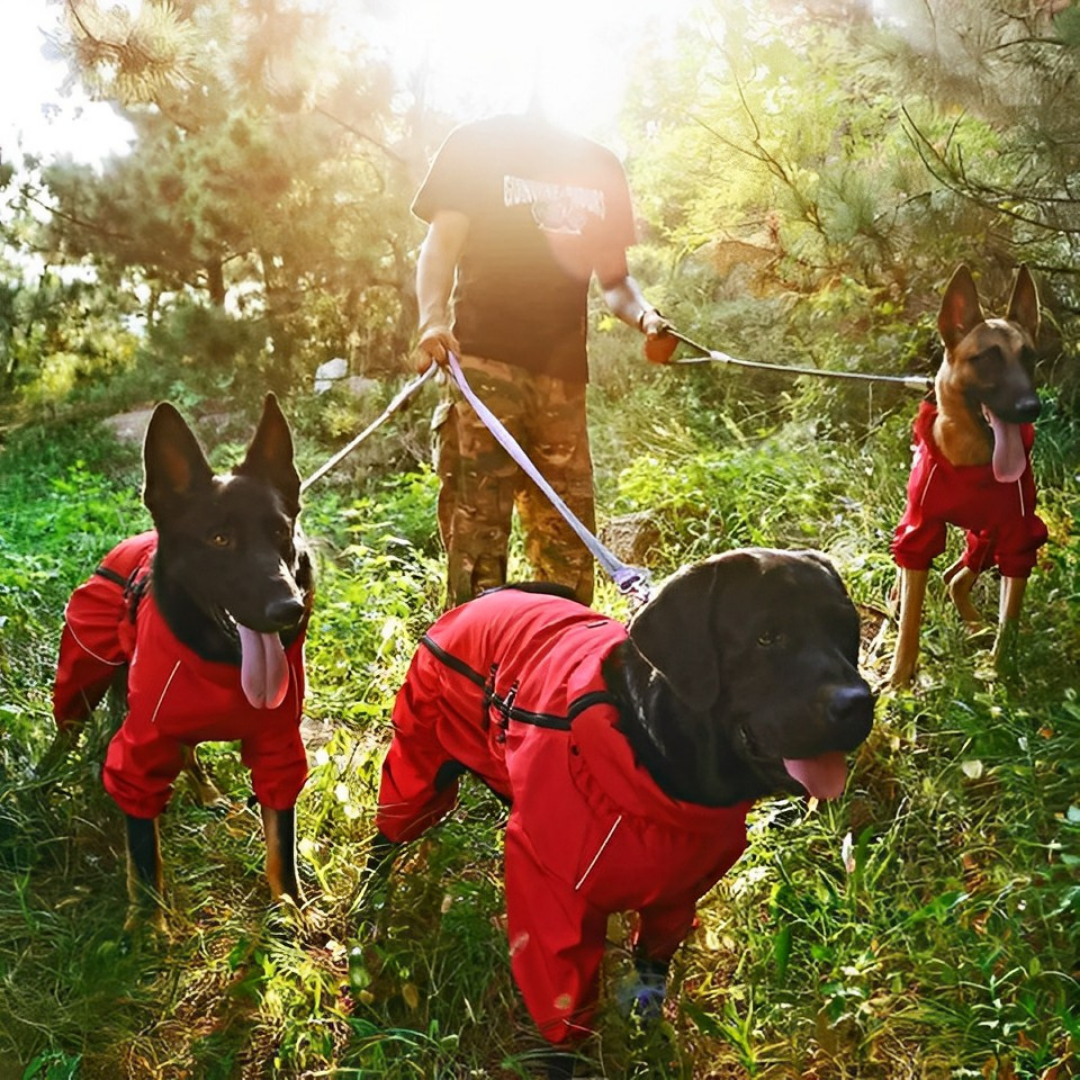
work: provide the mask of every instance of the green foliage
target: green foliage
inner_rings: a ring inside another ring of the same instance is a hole
[[[132,306],[112,290],[95,283],[80,271],[76,276],[46,269],[31,283],[14,274],[0,288],[0,407],[21,395],[29,404],[62,400],[91,380],[111,376],[126,369],[133,362],[135,337],[119,324],[117,316]]]
[[[632,181],[648,223],[650,242],[664,244],[668,260],[687,288],[666,289],[664,310],[686,326],[706,315],[721,332],[705,339],[736,353],[740,336],[726,325],[722,302],[738,297],[744,307],[786,301],[786,316],[855,349],[888,309],[912,322],[958,261],[971,261],[996,289],[1018,260],[1036,264],[1053,282],[1049,306],[1075,309],[1075,282],[1067,270],[1075,261],[1076,201],[1066,194],[1073,165],[1061,149],[1074,141],[1075,112],[1057,105],[1075,78],[1076,54],[1054,36],[1043,7],[1019,14],[1005,5],[966,3],[959,6],[930,3],[894,19],[870,20],[863,6],[841,4],[803,18],[785,4],[760,0],[704,18],[700,37],[686,36],[681,63],[660,67],[638,85],[625,129],[634,147]],[[844,318],[832,295],[851,296],[852,285],[868,294],[852,319]],[[773,360],[771,336],[751,344],[750,359]],[[671,293],[683,304],[693,297],[692,312],[669,303]]]
[[[100,171],[64,160],[43,167],[40,184],[24,186],[24,200],[55,210],[41,241],[51,251],[88,258],[102,279],[140,288],[148,323],[192,298],[242,319],[246,335],[262,343],[260,368],[279,391],[332,355],[348,356],[358,371],[396,365],[410,338],[413,310],[404,287],[411,268],[405,254],[415,241],[406,195],[424,161],[408,162],[389,146],[398,136],[389,71],[358,42],[338,40],[325,6],[204,1],[178,6],[147,4],[136,14],[82,0],[68,8],[59,46],[92,94],[116,102],[135,127],[133,152],[109,160]],[[183,364],[183,349],[165,357],[173,365]]]
[[[0,1054],[37,1076],[156,1075],[175,1067],[205,1077],[385,1076],[532,1075],[540,1047],[510,977],[501,925],[500,805],[482,786],[466,782],[454,817],[406,853],[384,892],[363,876],[391,701],[419,636],[442,605],[442,565],[434,534],[435,482],[430,470],[374,476],[358,496],[337,480],[309,491],[303,519],[318,551],[319,595],[308,641],[310,778],[298,808],[301,863],[309,903],[303,920],[264,909],[258,817],[244,805],[249,782],[231,747],[211,747],[210,764],[234,805],[224,814],[194,806],[182,784],[163,823],[172,931],[169,940],[122,942],[116,916],[124,904],[120,822],[96,777],[111,719],[103,715],[78,754],[51,773],[38,774],[49,732],[48,691],[56,632],[66,594],[110,543],[143,525],[136,460],[85,425],[23,430],[0,459],[5,548],[0,563],[0,719],[0,924],[0,956],[19,981],[0,981]],[[796,799],[765,800],[755,811],[749,852],[701,906],[701,927],[677,956],[664,1027],[652,1036],[633,1030],[611,1008],[599,1018],[603,1049],[585,1047],[589,1075],[689,1078],[813,1076],[867,1080],[984,1075],[1023,1080],[1062,1076],[1076,1048],[1077,868],[1080,864],[1080,713],[1073,669],[1059,660],[1080,650],[1080,547],[1075,536],[1077,428],[1060,404],[1040,423],[1042,494],[1054,541],[1029,587],[1018,674],[1006,682],[986,676],[982,655],[932,589],[924,629],[924,680],[916,694],[883,694],[874,734],[858,756],[845,800],[812,810]],[[743,543],[822,547],[833,556],[871,623],[893,580],[886,544],[902,500],[912,406],[846,429],[807,420],[818,391],[794,384],[768,409],[748,379],[710,370],[641,371],[618,398],[597,391],[593,410],[603,515],[644,509],[661,524],[658,576],[687,560]],[[624,974],[629,922],[612,920],[608,987]],[[298,409],[297,445],[310,457],[322,414],[312,405]],[[869,676],[881,678],[892,634],[890,629],[863,657]],[[235,445],[214,447],[215,461],[235,458]],[[606,586],[602,606],[622,610]],[[993,610],[990,584],[976,598]]]
[[[443,605],[443,566],[435,531],[435,477],[423,467],[423,417],[399,419],[307,495],[303,521],[318,554],[318,597],[308,642],[310,779],[298,808],[305,914],[266,910],[258,818],[246,805],[249,779],[230,746],[207,755],[232,804],[223,814],[195,806],[182,786],[163,822],[172,936],[124,941],[122,825],[98,778],[114,712],[104,710],[74,757],[46,769],[52,665],[65,598],[113,542],[146,526],[137,450],[116,447],[93,421],[101,413],[161,396],[220,421],[211,460],[234,461],[263,391],[303,385],[316,361],[343,354],[355,373],[396,365],[412,333],[409,199],[430,133],[393,111],[387,70],[328,45],[312,6],[188,1],[135,16],[97,4],[85,39],[72,38],[85,76],[125,105],[138,127],[138,151],[97,174],[59,163],[2,167],[6,285],[0,290],[0,376],[6,380],[0,447],[0,1062],[28,1077],[434,1077],[531,1075],[541,1046],[511,981],[500,914],[502,805],[468,781],[452,820],[408,850],[384,893],[363,875],[391,702],[419,636]],[[1051,538],[1028,590],[1016,673],[1000,679],[932,584],[924,623],[921,683],[912,694],[885,693],[844,800],[826,807],[769,799],[756,808],[749,852],[701,906],[701,927],[678,955],[663,1026],[650,1036],[606,1010],[581,1071],[599,1077],[1063,1080],[1080,1050],[1076,958],[1080,951],[1080,692],[1072,659],[1080,654],[1079,438],[1073,337],[1075,200],[1069,199],[1075,11],[973,4],[907,6],[905,24],[869,21],[861,4],[792,6],[759,0],[681,39],[677,60],[648,67],[624,126],[647,243],[632,253],[647,294],[692,338],[745,358],[834,370],[925,373],[934,369],[939,288],[957,260],[971,261],[995,312],[1019,255],[1038,265],[1049,333],[1039,373],[1045,401],[1034,461]],[[832,555],[866,617],[864,671],[880,682],[894,633],[881,614],[895,577],[887,546],[903,500],[914,399],[909,393],[704,366],[658,369],[641,362],[639,337],[598,315],[590,406],[601,518],[644,511],[661,529],[654,573],[741,543],[818,547]],[[302,475],[378,413],[390,386],[357,400],[289,394]],[[628,921],[612,919],[609,989],[625,970]],[[627,604],[601,582],[600,607],[623,617]],[[941,30],[932,49],[914,35],[924,17]],[[984,581],[974,599],[992,613],[995,583]],[[42,204],[61,212],[43,227]]]

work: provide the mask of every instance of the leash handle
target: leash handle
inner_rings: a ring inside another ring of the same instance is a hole
[[[300,492],[305,492],[308,488],[334,468],[410,400],[424,384],[437,371],[434,362],[417,378],[403,388],[392,400],[380,416],[344,447],[334,455],[301,483]]]
[[[468,383],[457,357],[453,352],[449,352],[447,367],[461,392],[496,440],[507,452],[514,461],[540,489],[570,526],[582,542],[611,578],[621,593],[643,602],[649,598],[649,575],[647,570],[623,563],[593,535],[565,503],[524,452],[521,447],[504,425],[476,394]]]

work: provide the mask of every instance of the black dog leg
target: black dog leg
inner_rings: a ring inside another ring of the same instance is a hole
[[[379,830],[372,843],[366,867],[366,876],[383,883],[388,877],[399,849],[400,845],[387,837]]]
[[[295,842],[295,808],[276,810],[263,806],[261,810],[267,854],[266,861],[266,873],[272,896],[276,900],[286,896],[298,905],[301,901],[296,865]]]
[[[364,875],[367,881],[367,895],[374,900],[375,908],[380,908],[385,901],[389,878],[397,855],[402,845],[389,839],[379,830],[371,845]]]
[[[163,882],[158,819],[137,818],[126,814],[128,870],[127,875],[129,902],[129,911],[124,931],[131,932],[150,912],[150,920],[157,930],[165,931],[165,920],[162,905]]]
[[[547,1054],[544,1059],[546,1070],[546,1080],[572,1080],[575,1068],[576,1056],[570,1053],[553,1051]]]

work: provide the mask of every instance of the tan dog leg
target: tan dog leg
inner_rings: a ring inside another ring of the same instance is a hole
[[[899,625],[896,649],[887,679],[888,684],[895,688],[909,686],[913,679],[918,654],[920,627],[928,577],[928,570],[900,569]]]
[[[982,624],[982,618],[970,599],[970,595],[978,574],[958,560],[945,571],[943,579],[948,588],[949,594],[961,617],[972,631],[979,629]]]
[[[296,870],[295,845],[295,809],[275,810],[263,806],[261,810],[267,854],[266,861],[266,872],[272,896],[277,901],[286,896],[299,906],[301,899]]]
[[[147,924],[157,932],[164,933],[168,930],[163,904],[163,879],[158,818],[144,819],[125,815],[127,834],[127,884],[129,907],[124,929],[130,934],[143,924]]]
[[[992,661],[999,670],[1012,665],[1015,659],[1015,651],[1020,617],[1027,581],[1023,578],[1002,577],[1001,587],[998,628],[992,652]]]
[[[228,807],[228,801],[218,788],[209,774],[199,759],[197,746],[185,746],[183,750],[184,762],[183,768],[192,784],[199,802],[203,807]]]

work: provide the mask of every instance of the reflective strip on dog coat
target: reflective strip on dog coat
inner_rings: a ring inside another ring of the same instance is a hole
[[[394,736],[383,767],[377,825],[393,841],[410,840],[451,810],[456,800],[456,761],[513,803],[505,838],[505,882],[511,968],[533,1018],[549,1041],[558,1042],[584,1035],[596,998],[609,912],[639,911],[638,945],[651,959],[668,960],[694,924],[696,901],[718,881],[745,849],[747,801],[728,808],[707,808],[668,797],[637,762],[628,742],[616,729],[620,717],[602,677],[601,663],[628,634],[622,625],[570,600],[503,588],[447,612],[431,629],[414,659],[393,711]]]

